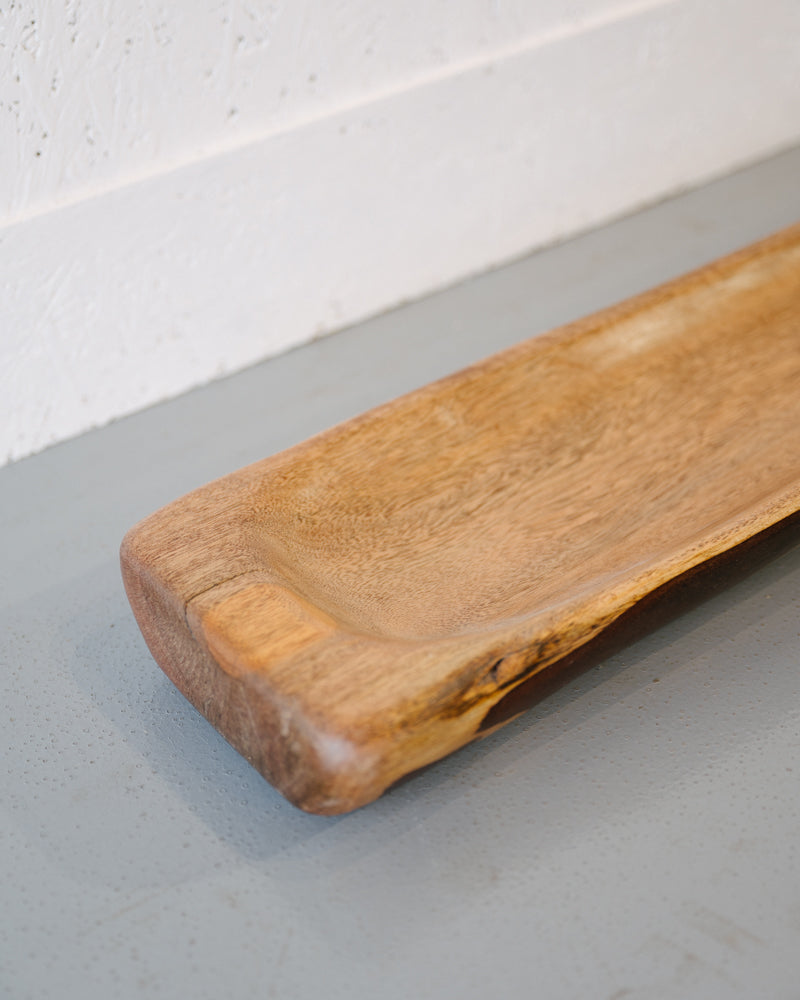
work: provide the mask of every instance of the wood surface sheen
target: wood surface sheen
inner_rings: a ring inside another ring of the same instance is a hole
[[[364,805],[400,778],[463,745],[505,717],[497,708],[519,688],[556,669],[663,588],[792,516],[800,507],[800,225],[705,268],[543,337],[537,337],[197,490],[154,514],[129,532],[122,545],[122,572],[133,609],[154,657],[173,681],[247,759],[295,804],[312,812],[339,813]]]

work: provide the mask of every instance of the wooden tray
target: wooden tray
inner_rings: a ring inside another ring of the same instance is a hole
[[[704,584],[726,579],[720,566],[791,522],[800,505],[800,232],[799,225],[714,265],[543,337],[533,339],[204,487],[157,512],[129,532],[122,545],[122,568],[129,599],[152,653],[169,677],[247,759],[294,803],[310,811],[333,814],[364,805],[400,778],[489,731],[578,665],[629,620],[645,619],[705,566]]]

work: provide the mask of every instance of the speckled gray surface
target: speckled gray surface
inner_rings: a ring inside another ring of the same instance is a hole
[[[0,768],[0,988],[8,997],[359,997],[714,998],[797,997],[800,969],[800,547],[595,669],[483,743],[471,746],[358,813],[333,820],[303,815],[274,793],[177,693],[151,660],[126,604],[117,569],[117,545],[130,524],[180,493],[535,332],[627,295],[800,218],[799,150],[638,215],[0,471],[3,752]]]

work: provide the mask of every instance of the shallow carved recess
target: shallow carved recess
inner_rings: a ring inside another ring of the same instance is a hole
[[[545,336],[537,337],[197,490],[157,512],[130,531],[122,544],[122,572],[134,612],[156,660],[182,691],[259,770],[294,803],[311,811],[334,814],[364,805],[399,779],[488,731],[618,642],[711,587],[796,533],[800,494],[800,230],[799,225],[712,265]]]

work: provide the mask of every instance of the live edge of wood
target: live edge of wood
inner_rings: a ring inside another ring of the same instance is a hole
[[[800,506],[800,225],[712,265],[556,332],[518,346],[195,491],[152,515],[129,532],[121,547],[122,572],[130,603],[154,658],[182,692],[258,770],[292,802],[309,811],[333,815],[365,805],[398,780],[502,724],[604,647],[604,639],[624,634],[630,621],[650,622],[652,609],[696,579],[717,585],[738,559],[796,531]]]

